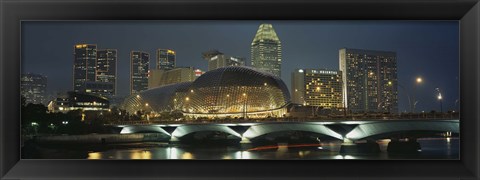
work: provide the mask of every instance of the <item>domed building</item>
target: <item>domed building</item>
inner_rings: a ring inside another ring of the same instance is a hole
[[[192,82],[170,85],[144,91],[137,95],[133,95],[126,99],[125,107],[127,111],[134,112],[139,110],[138,106],[150,112],[157,112],[179,110],[183,112],[185,116],[192,118],[227,118],[225,117],[238,118],[244,117],[253,118],[276,117],[282,117],[286,112],[286,107],[290,101],[290,96],[287,88],[284,82],[279,78],[272,74],[258,71],[249,67],[233,66],[217,69],[207,72]]]

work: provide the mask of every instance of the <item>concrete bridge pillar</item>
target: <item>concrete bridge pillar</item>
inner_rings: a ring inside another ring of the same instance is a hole
[[[351,140],[347,138],[344,138],[344,144],[343,142],[340,148],[340,154],[355,154],[359,153],[363,154],[380,153],[380,149],[379,144],[378,144],[374,141],[368,141],[364,143],[356,143]]]
[[[244,137],[242,137],[240,143],[244,144],[251,143],[251,142],[248,138]]]
[[[347,138],[344,138],[343,141],[342,145],[350,145],[354,144],[352,140]]]
[[[251,141],[249,141],[251,140],[247,138],[242,136],[240,143],[240,148],[244,150],[251,149],[253,146]]]
[[[180,142],[180,141],[177,137],[173,136],[171,136],[169,143],[171,144],[175,144]]]

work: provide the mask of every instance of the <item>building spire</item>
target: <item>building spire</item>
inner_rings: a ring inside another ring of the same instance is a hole
[[[262,40],[271,40],[280,43],[280,41],[272,25],[273,24],[261,24],[258,29],[254,39],[253,40],[252,44],[256,42],[258,42]]]

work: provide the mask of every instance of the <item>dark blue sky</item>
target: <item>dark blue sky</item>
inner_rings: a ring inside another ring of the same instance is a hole
[[[215,48],[229,55],[246,57],[250,65],[250,46],[260,23],[272,23],[282,43],[283,51],[282,78],[289,88],[291,81],[290,74],[296,68],[315,68],[338,69],[338,50],[343,47],[365,49],[393,51],[397,52],[398,76],[399,83],[412,93],[415,77],[420,76],[424,79],[424,83],[414,89],[419,102],[416,111],[440,110],[440,105],[436,99],[435,88],[440,87],[444,97],[443,110],[453,109],[459,93],[459,21],[100,21],[94,22],[88,21],[66,22],[59,21],[45,22],[38,21],[34,22],[22,22],[22,71],[48,75],[48,91],[52,93],[72,90],[73,45],[77,43],[97,44],[98,48],[111,48],[118,49],[118,95],[127,95],[129,91],[129,54],[131,50],[142,50],[151,53],[150,69],[155,67],[155,49],[160,48],[169,48],[177,51],[177,66],[192,66],[203,70],[207,70],[207,62],[201,58],[201,52]],[[399,110],[404,111],[409,109],[406,91],[399,87]]]

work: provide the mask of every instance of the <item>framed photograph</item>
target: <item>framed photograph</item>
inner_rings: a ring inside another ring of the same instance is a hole
[[[1,1],[1,107],[1,177],[7,179],[93,179],[97,178],[128,179],[221,179],[230,178],[247,179],[376,178],[479,179],[478,66],[480,5],[475,1],[393,1],[389,2],[269,1],[68,1]]]

